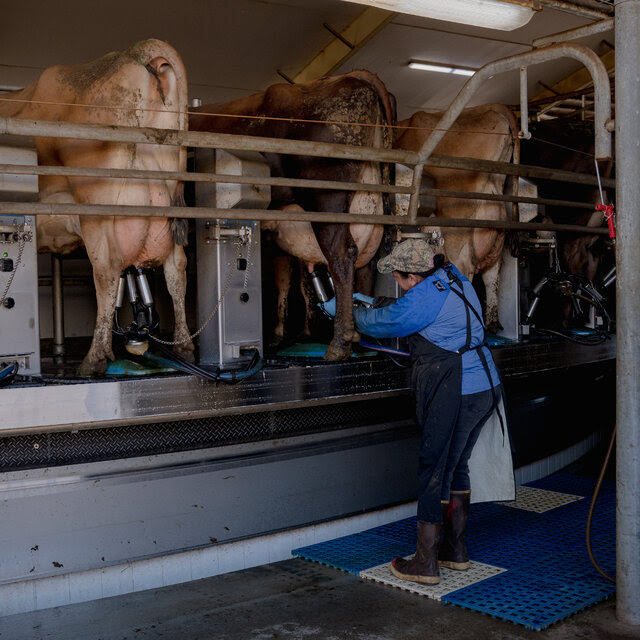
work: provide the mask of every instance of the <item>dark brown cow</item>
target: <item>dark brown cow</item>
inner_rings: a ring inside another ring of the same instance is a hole
[[[463,110],[454,124],[435,149],[434,154],[507,162],[514,156],[517,162],[517,124],[513,113],[504,105],[488,104]],[[487,329],[494,332],[500,329],[497,294],[504,237],[504,232],[494,229],[483,229],[443,228],[444,248],[448,258],[471,280],[476,272],[482,274],[486,292],[486,309],[485,314]],[[433,179],[436,188],[448,190],[502,194],[506,176],[478,171],[468,171],[431,167],[425,167],[424,174]],[[478,200],[436,197],[436,215],[440,217],[497,220],[506,219],[505,203]],[[394,147],[418,152],[435,128],[443,114],[418,112],[409,119],[398,123],[397,136]]]
[[[596,175],[593,124],[588,122],[565,120],[553,120],[539,123],[532,127],[532,139],[522,143],[522,163]],[[560,268],[570,273],[583,276],[592,281],[596,280],[603,253],[595,248],[602,236],[596,235],[575,234],[564,232],[558,234]],[[601,203],[599,189],[595,186],[538,179],[536,183],[541,198],[583,202]],[[554,222],[584,225],[596,227],[605,224],[603,213],[556,206],[546,206],[546,213]],[[612,170],[612,162],[600,164],[599,170],[602,177],[610,177]],[[602,190],[607,202],[607,189]]]
[[[22,90],[0,96],[0,116],[81,123],[186,129],[187,86],[186,73],[179,55],[169,44],[158,40],[146,40],[122,52],[110,53],[96,61],[74,66],[55,66],[44,71],[36,82]],[[104,371],[108,359],[113,359],[111,333],[119,276],[127,266],[150,267],[162,264],[174,307],[176,340],[182,342],[177,349],[185,356],[192,357],[193,345],[190,339],[185,317],[186,259],[182,246],[174,240],[167,218],[39,216],[37,222],[39,250],[66,254],[84,243],[92,265],[97,299],[97,316],[92,345],[80,368],[81,376]],[[143,169],[185,171],[187,152],[179,147],[57,138],[36,138],[38,163],[42,165],[98,168]],[[40,201],[47,202],[167,206],[182,201],[182,185],[175,181],[46,176],[39,176]]]
[[[201,106],[190,118],[190,130],[230,133],[385,148],[391,148],[391,134],[387,126],[394,121],[390,97],[381,81],[374,75],[363,70],[346,74],[297,85],[277,84],[260,93],[225,104]],[[382,226],[357,224],[327,224],[300,222],[279,222],[263,226],[272,230],[277,244],[286,252],[298,257],[309,265],[327,264],[335,285],[337,302],[334,335],[325,356],[329,360],[346,359],[351,352],[351,343],[357,336],[354,329],[352,313],[352,299],[354,270],[368,263],[375,254],[382,236]],[[273,176],[380,184],[388,182],[388,170],[377,163],[326,159],[265,153]],[[271,205],[273,209],[383,214],[385,198],[379,193],[273,187]],[[237,116],[261,116],[265,118],[238,118],[209,116],[204,114],[227,114]]]

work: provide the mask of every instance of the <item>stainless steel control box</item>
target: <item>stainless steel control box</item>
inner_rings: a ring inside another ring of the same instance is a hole
[[[196,219],[197,240],[198,326],[206,325],[199,335],[199,356],[201,365],[227,368],[242,367],[251,357],[251,349],[257,349],[263,354],[261,275],[260,224],[250,220],[210,219]],[[270,201],[270,187],[230,183],[217,183],[196,182],[196,206],[222,209],[241,208],[266,208]],[[200,172],[244,176],[269,176],[269,167],[258,153],[232,152],[209,149],[197,149],[195,155],[195,170]]]
[[[40,375],[40,361],[37,265],[35,217],[0,215],[0,363],[16,361],[19,367],[18,373],[22,375]]]

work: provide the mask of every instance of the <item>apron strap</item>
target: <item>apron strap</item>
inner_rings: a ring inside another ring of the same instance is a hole
[[[492,379],[486,356],[483,351],[483,347],[487,346],[486,341],[486,335],[484,323],[477,311],[464,294],[464,290],[463,285],[459,277],[450,272],[450,290],[458,296],[464,304],[465,308],[467,324],[466,329],[466,344],[458,351],[461,355],[471,350],[476,350],[481,362],[481,363],[489,381],[493,399],[493,406],[497,411],[504,440],[505,426],[502,415],[499,408],[499,400],[497,396],[497,392]],[[471,336],[470,315],[469,310],[471,310],[479,321],[483,330],[483,339],[479,345],[471,347]],[[456,284],[461,289],[454,288],[452,284]]]

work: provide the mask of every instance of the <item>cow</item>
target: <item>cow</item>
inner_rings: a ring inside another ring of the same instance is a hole
[[[291,139],[383,148],[391,148],[394,113],[391,98],[383,84],[375,75],[362,69],[345,74],[294,85],[276,84],[259,93],[224,104],[204,105],[192,111],[189,126],[191,130]],[[352,341],[359,339],[353,325],[352,306],[354,270],[368,264],[375,255],[382,237],[382,225],[312,223],[291,221],[264,223],[263,228],[271,230],[277,244],[282,250],[303,260],[311,271],[316,264],[327,264],[335,286],[337,306],[333,337],[324,356],[327,360],[342,360],[350,357]],[[378,163],[265,153],[272,176],[380,184],[389,182],[389,168]],[[343,213],[384,214],[387,198],[376,192],[273,187],[270,208],[286,211],[321,211]]]
[[[56,66],[46,69],[35,82],[24,89],[0,96],[0,116],[41,120],[186,130],[187,86],[185,69],[178,53],[167,42],[151,39],[136,44],[122,52],[112,52],[93,62],[71,66]],[[108,359],[114,359],[111,338],[113,318],[120,273],[129,266],[144,268],[162,265],[168,290],[173,300],[175,321],[174,340],[180,343],[175,350],[192,360],[193,344],[189,336],[185,315],[186,261],[183,245],[187,242],[184,221],[171,221],[167,218],[51,215],[37,217],[38,250],[66,254],[84,244],[92,266],[97,300],[97,314],[92,344],[79,369],[81,377],[105,372]],[[94,141],[75,139],[35,137],[38,164],[51,166],[184,171],[186,167],[186,149],[178,147],[150,144]],[[39,197],[41,202],[114,205],[165,206],[183,203],[183,184],[174,180],[153,180],[60,176],[39,176]]]
[[[465,109],[435,149],[434,154],[505,162],[518,160],[517,121],[509,108],[499,104],[489,104]],[[497,229],[478,228],[474,229],[443,227],[442,232],[446,256],[471,280],[476,273],[481,274],[486,290],[485,322],[488,331],[497,332],[502,328],[499,321],[497,295],[504,237],[504,232]],[[424,175],[432,179],[436,189],[502,194],[506,176],[479,171],[467,171],[425,166]],[[507,216],[504,203],[462,198],[436,197],[436,215],[445,218],[456,218],[502,220]],[[419,151],[440,120],[442,114],[418,111],[408,119],[398,122],[394,147],[405,150]]]

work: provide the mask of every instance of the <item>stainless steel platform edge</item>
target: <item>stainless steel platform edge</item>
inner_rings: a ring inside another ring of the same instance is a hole
[[[340,363],[267,367],[251,378],[234,385],[216,384],[192,376],[182,375],[135,379],[8,387],[0,390],[0,436],[17,435],[55,430],[74,430],[201,418],[212,416],[277,410],[295,407],[349,402],[408,394],[409,390],[409,374],[407,369],[400,369],[388,360],[381,357]],[[600,345],[584,346],[564,341],[514,344],[497,347],[492,350],[502,377],[523,376],[542,371],[586,364],[615,358],[615,337]]]
[[[80,382],[76,384],[49,384],[0,389],[0,435],[18,435],[49,430],[72,430],[191,419],[232,414],[277,410],[307,405],[339,403],[408,393],[407,372],[396,369],[393,364],[381,358],[372,360],[310,366],[291,366],[284,368],[265,368],[254,376],[235,385],[215,384],[193,376],[181,375],[111,381]]]

